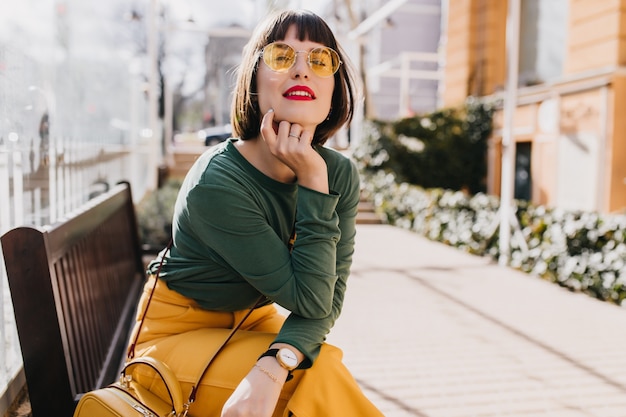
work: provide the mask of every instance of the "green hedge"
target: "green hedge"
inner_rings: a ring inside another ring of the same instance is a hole
[[[364,134],[358,147],[354,152],[354,158],[359,164],[362,171],[372,173],[380,170],[393,173],[399,181],[418,185],[428,188],[462,189],[472,193],[485,191],[487,141],[492,130],[492,107],[470,97],[463,106],[456,108],[447,108],[428,114],[407,118],[393,122],[371,121],[365,124]]]

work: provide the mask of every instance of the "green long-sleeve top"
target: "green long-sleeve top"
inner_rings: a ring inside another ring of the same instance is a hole
[[[195,300],[203,308],[221,311],[234,311],[249,308],[262,294],[291,312],[274,341],[287,343],[299,349],[306,357],[300,368],[310,367],[317,356],[321,345],[341,311],[354,248],[355,222],[359,197],[359,177],[355,166],[348,158],[333,150],[320,146],[314,147],[327,163],[330,193],[324,194],[296,184],[281,183],[266,176],[249,163],[234,146],[235,138],[205,152],[190,169],[183,183],[176,202],[173,220],[173,246],[166,256],[160,275],[169,288]],[[287,246],[294,227],[297,236],[291,252]],[[158,259],[149,265],[149,272],[156,274]]]

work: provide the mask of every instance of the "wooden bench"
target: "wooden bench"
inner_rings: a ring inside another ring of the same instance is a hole
[[[144,280],[144,273],[135,212],[129,183],[122,183],[85,204],[82,208],[53,225],[40,228],[18,227],[7,232],[1,239],[23,360],[29,396],[34,417],[71,417],[76,404],[83,393],[108,384],[116,379],[124,358],[129,332],[134,321],[135,308]]]

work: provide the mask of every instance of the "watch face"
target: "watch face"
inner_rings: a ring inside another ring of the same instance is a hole
[[[297,357],[294,352],[285,348],[283,348],[278,351],[277,357],[283,366],[289,370],[293,369],[297,366],[298,362]]]

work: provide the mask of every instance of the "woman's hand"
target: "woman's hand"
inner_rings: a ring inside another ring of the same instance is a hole
[[[261,134],[271,153],[294,172],[300,185],[324,193],[329,193],[327,166],[322,157],[315,151],[311,145],[315,133],[304,129],[301,125],[284,121],[274,122],[274,113],[271,108],[264,116],[261,123]]]
[[[265,357],[260,359],[238,386],[225,404],[222,411],[221,417],[271,417],[278,401],[279,396],[287,376],[287,371],[279,365],[275,358]]]

